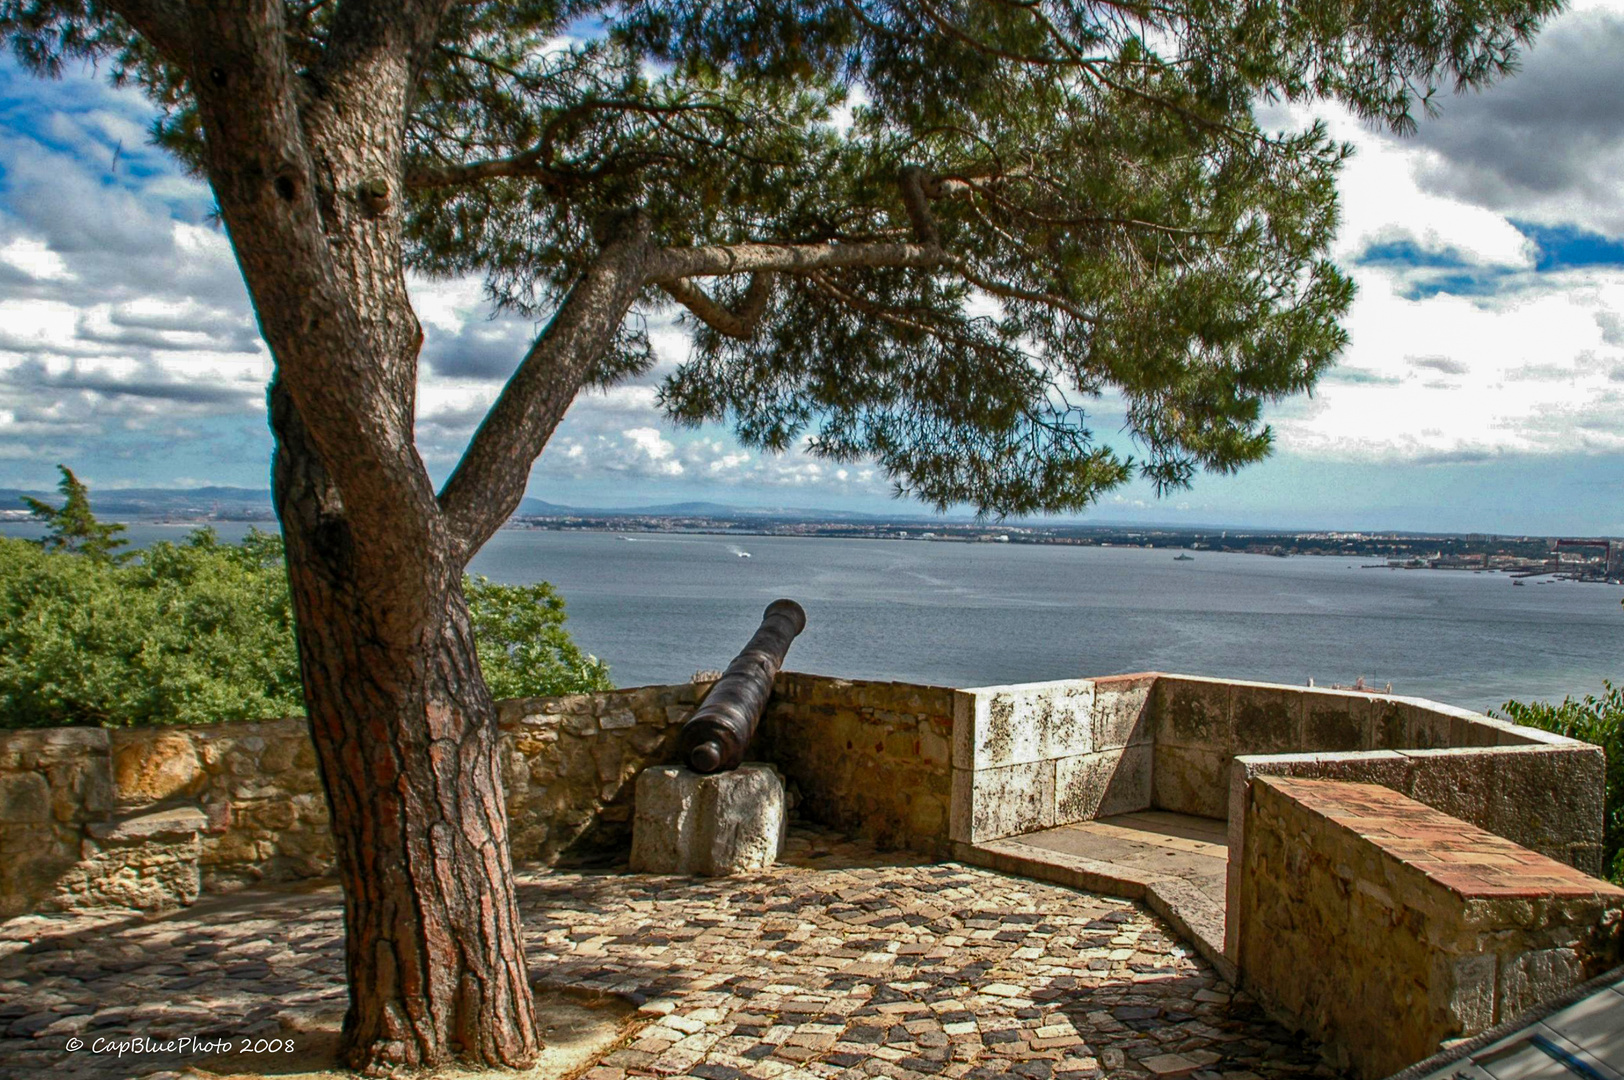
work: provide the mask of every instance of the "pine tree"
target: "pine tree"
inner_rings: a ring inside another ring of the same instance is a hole
[[[210,182],[276,367],[270,389],[274,494],[288,552],[304,687],[346,887],[349,1061],[357,1067],[530,1061],[539,1046],[511,881],[493,707],[475,660],[461,571],[521,500],[532,465],[577,392],[648,369],[643,315],[673,309],[692,328],[697,349],[661,390],[676,422],[729,419],[746,444],[876,462],[909,496],[1003,513],[1077,510],[1138,472],[1165,489],[1258,460],[1270,448],[1262,404],[1310,389],[1340,349],[1352,284],[1325,256],[1336,225],[1335,176],[1348,151],[1318,125],[1273,132],[1257,120],[1256,103],[1330,98],[1401,131],[1438,90],[1478,88],[1509,70],[1555,0],[794,0],[192,0],[0,0],[0,25],[25,63],[48,75],[72,58],[99,58],[161,107],[156,137]],[[406,290],[407,269],[442,275],[482,274],[498,304],[544,322],[449,479],[436,491],[413,445],[420,329]],[[1136,458],[1094,439],[1083,406],[1109,389],[1124,403]]]
[[[57,465],[62,476],[57,489],[65,500],[60,508],[24,495],[22,500],[35,519],[46,524],[48,532],[39,542],[47,550],[77,553],[101,561],[119,563],[131,558],[130,553],[120,553],[116,550],[128,543],[119,536],[127,530],[123,524],[100,522],[92,512],[86,487],[66,465]]]

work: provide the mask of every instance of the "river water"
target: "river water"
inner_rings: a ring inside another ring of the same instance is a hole
[[[501,530],[470,568],[504,583],[551,580],[567,600],[571,630],[582,647],[609,662],[616,685],[685,681],[695,670],[724,667],[753,631],[767,602],[786,595],[806,607],[809,626],[790,651],[789,667],[829,675],[971,686],[1154,670],[1289,683],[1368,683],[1471,708],[1495,707],[1508,698],[1547,699],[1600,691],[1602,679],[1624,676],[1624,612],[1620,587],[1534,578],[1517,588],[1506,574],[1365,569],[1357,558],[1274,557],[1198,552],[1181,563],[1170,550],[841,539],[572,532]],[[135,525],[129,535],[138,544],[186,533],[183,527]],[[247,526],[225,525],[222,537],[240,536]]]

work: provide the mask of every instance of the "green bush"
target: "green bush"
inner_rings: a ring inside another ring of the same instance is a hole
[[[44,550],[40,545],[10,538],[0,540],[0,727],[100,724],[193,723],[290,715],[302,709],[285,574],[276,538],[254,533],[243,545],[222,545],[210,530],[200,530],[182,544],[158,543],[124,566],[103,558]]]
[[[43,727],[77,724],[113,726],[261,719],[298,714],[303,710],[281,538],[254,530],[241,544],[225,544],[205,528],[181,543],[156,543],[127,563],[0,536],[0,728]],[[578,650],[564,628],[564,605],[550,585],[507,586],[465,579],[482,667],[495,697],[543,695],[609,688],[607,666]]]
[[[498,584],[480,576],[464,579],[464,592],[468,601],[480,665],[491,694],[497,698],[522,697],[612,689],[608,665],[579,650],[565,628],[564,601],[547,581],[525,586]]]
[[[1624,885],[1624,689],[1604,680],[1604,693],[1599,698],[1589,694],[1579,701],[1567,696],[1561,703],[1507,701],[1501,708],[1501,715],[1517,723],[1539,728],[1600,746],[1606,755],[1604,861],[1614,882]]]

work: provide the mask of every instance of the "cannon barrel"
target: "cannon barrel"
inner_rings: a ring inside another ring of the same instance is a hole
[[[806,618],[803,608],[793,600],[779,599],[767,606],[761,624],[747,644],[719,678],[694,714],[684,723],[679,740],[680,758],[695,772],[706,774],[735,769],[741,764],[747,744],[754,733],[772,691],[773,682],[795,637],[804,629]]]

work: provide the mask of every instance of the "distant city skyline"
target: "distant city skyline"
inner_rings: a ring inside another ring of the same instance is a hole
[[[1341,180],[1344,221],[1332,254],[1361,288],[1346,324],[1352,344],[1314,392],[1270,407],[1278,448],[1270,461],[1159,500],[1139,482],[1107,495],[1084,521],[1285,528],[1624,535],[1624,230],[1624,3],[1580,4],[1548,23],[1517,76],[1480,95],[1446,97],[1410,138],[1373,131],[1333,108],[1265,110],[1267,125],[1298,128],[1317,116],[1357,149]],[[269,362],[207,189],[145,140],[151,107],[89,72],[45,83],[0,61],[0,486],[51,490],[61,461],[96,489],[267,485],[271,445],[263,410]],[[680,430],[663,421],[654,398],[659,379],[687,350],[679,328],[651,326],[662,363],[651,374],[607,392],[582,394],[533,472],[529,496],[558,504],[605,507],[697,501],[919,515],[929,507],[890,500],[888,481],[872,467],[821,462],[798,450],[776,457],[740,447],[725,429]],[[529,321],[491,317],[478,280],[412,284],[426,338],[418,427],[420,450],[433,476],[443,478],[534,331]],[[1120,402],[1109,396],[1090,407],[1092,429],[1127,450]]]

